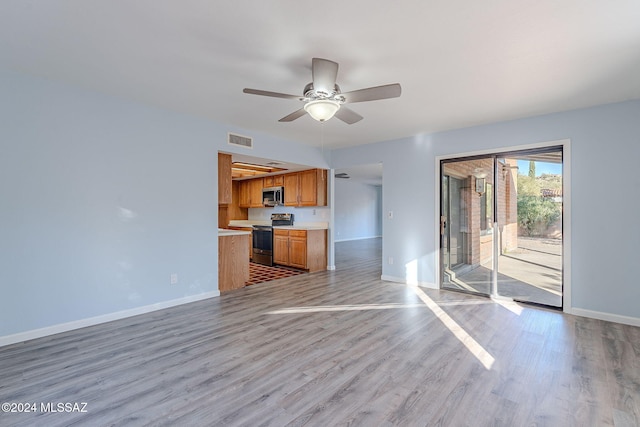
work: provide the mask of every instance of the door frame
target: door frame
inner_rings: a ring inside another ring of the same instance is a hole
[[[434,255],[435,277],[437,281],[436,288],[441,289],[442,262],[441,258],[440,235],[441,172],[441,161],[458,159],[466,157],[499,154],[499,153],[540,148],[547,148],[561,146],[563,151],[563,213],[562,217],[563,227],[563,312],[571,313],[573,308],[571,302],[571,246],[572,242],[571,233],[571,160],[570,139],[563,139],[523,145],[500,147],[470,152],[454,153],[445,155],[435,156],[434,219],[434,247],[437,248]],[[504,296],[491,299],[504,300]]]

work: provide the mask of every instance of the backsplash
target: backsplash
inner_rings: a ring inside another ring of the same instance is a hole
[[[274,213],[294,213],[294,223],[305,222],[329,222],[330,218],[330,207],[298,207],[279,206],[271,208],[248,208],[248,220],[270,220],[271,214]]]

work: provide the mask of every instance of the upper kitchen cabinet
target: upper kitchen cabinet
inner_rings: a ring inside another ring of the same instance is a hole
[[[323,169],[312,169],[308,170],[284,175],[284,182],[285,206],[326,206],[327,202],[327,171]]]
[[[255,208],[264,207],[262,198],[263,178],[253,179],[240,181],[239,194],[240,201],[239,202],[239,206],[243,208]]]
[[[276,175],[272,176],[264,177],[263,180],[264,180],[263,185],[265,188],[274,187],[280,187],[284,186],[284,175]]]
[[[232,156],[228,154],[218,153],[218,204],[222,204],[224,205],[232,203]]]

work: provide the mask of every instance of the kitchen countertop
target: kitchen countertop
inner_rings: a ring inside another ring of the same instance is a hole
[[[328,222],[294,222],[294,226],[276,226],[273,228],[281,229],[304,230],[317,230],[328,229]],[[254,225],[271,225],[271,220],[232,220],[228,223],[230,227],[251,227]]]
[[[222,229],[218,229],[218,236],[220,237],[229,236],[244,235],[248,235],[251,233],[248,231],[236,230]]]

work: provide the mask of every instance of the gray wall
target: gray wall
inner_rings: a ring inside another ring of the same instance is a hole
[[[575,312],[597,316],[611,315],[640,325],[640,288],[637,284],[637,248],[640,241],[640,225],[638,221],[640,177],[637,166],[640,155],[640,100],[615,104],[427,135],[332,151],[332,165],[335,169],[384,161],[383,189],[383,276],[402,280],[408,277],[408,265],[417,265],[418,282],[425,284],[437,284],[436,267],[438,248],[436,244],[436,216],[434,204],[437,199],[436,157],[534,144],[570,138],[570,155],[571,175],[565,178],[570,181],[572,214],[570,219],[572,231],[570,268],[573,277],[571,306]],[[385,214],[394,210],[394,218],[389,220]],[[394,265],[387,264],[388,257],[394,257]]]
[[[281,160],[318,167],[328,166],[320,150],[196,118],[140,105],[58,83],[0,70],[0,282],[2,286],[0,301],[0,337],[190,297],[217,294],[217,151],[231,151],[271,158],[275,151]],[[226,144],[228,130],[254,137],[255,149],[242,151]],[[169,279],[171,273],[178,273],[179,284],[171,286]]]
[[[382,236],[381,206],[382,202],[382,187],[348,179],[335,179],[335,211],[334,234],[336,242],[348,240],[354,240]]]

